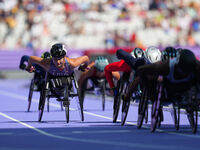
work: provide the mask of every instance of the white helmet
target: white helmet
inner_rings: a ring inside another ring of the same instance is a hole
[[[162,54],[161,53],[159,49],[155,47],[151,46],[152,47],[148,47],[145,51],[145,57],[151,62],[149,63],[154,63],[160,61],[161,59]]]

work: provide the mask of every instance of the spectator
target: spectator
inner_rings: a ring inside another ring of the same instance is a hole
[[[151,45],[162,46],[180,44],[197,46],[200,40],[196,38],[199,32],[200,16],[200,1],[194,0],[183,0],[179,1],[175,0],[153,0],[143,1],[139,0],[135,1],[127,0],[101,0],[97,1],[87,0],[78,1],[74,0],[69,1],[63,0],[4,0],[0,0],[0,28],[1,32],[0,37],[0,49],[13,49],[17,46],[23,48],[30,47],[36,50],[39,49],[46,49],[48,45],[58,41],[67,43],[69,47],[77,49],[98,48],[103,48],[107,47],[111,48],[115,46],[140,46],[141,44],[147,46]]]

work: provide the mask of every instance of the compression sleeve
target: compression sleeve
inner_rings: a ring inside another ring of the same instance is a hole
[[[26,65],[23,63],[27,62],[27,64],[30,57],[26,55],[23,55],[21,58],[19,68],[21,69],[25,69]]]
[[[136,63],[138,59],[133,57],[131,54],[125,51],[120,49],[121,50],[117,50],[116,56],[117,54],[118,59],[122,59],[134,70],[136,70],[139,64],[141,64],[141,61],[138,62],[136,67]]]
[[[106,66],[104,70],[105,72],[105,76],[109,84],[110,88],[114,88],[115,86],[113,80],[112,72],[116,71],[129,72],[131,71],[131,69],[127,63],[126,64],[124,60],[120,60],[122,61],[115,62],[110,64]]]

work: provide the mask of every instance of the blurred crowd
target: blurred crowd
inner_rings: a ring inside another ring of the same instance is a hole
[[[62,42],[72,49],[102,49],[115,47],[146,46],[155,45],[153,46],[184,45],[195,46],[200,45],[200,0],[0,0],[0,49],[6,49],[11,50],[24,48],[37,50],[40,49],[46,49],[56,42]]]

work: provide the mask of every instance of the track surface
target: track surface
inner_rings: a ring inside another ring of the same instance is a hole
[[[112,123],[112,110],[113,102],[111,98],[107,98],[105,111],[102,112],[100,96],[87,95],[84,105],[84,114],[85,118],[84,122],[81,122],[76,102],[73,98],[71,101],[70,122],[67,124],[65,120],[65,112],[60,110],[60,104],[54,99],[50,99],[50,112],[46,112],[46,106],[41,123],[37,123],[38,117],[38,105],[39,93],[34,91],[33,100],[30,112],[27,112],[27,98],[30,81],[28,80],[19,80],[9,79],[7,80],[0,80],[0,150],[22,150],[43,149],[52,150],[50,149],[69,150],[123,150],[127,149],[146,150],[146,149],[159,150],[200,150],[200,131],[198,131],[196,135],[192,134],[187,118],[185,114],[181,114],[180,130],[176,131],[169,111],[164,111],[164,121],[159,129],[157,129],[155,133],[150,133],[150,122],[141,129],[137,129],[135,125],[137,120],[137,105],[131,105],[125,126],[121,126],[120,122],[116,123]],[[119,114],[119,121],[121,118],[121,114]]]

